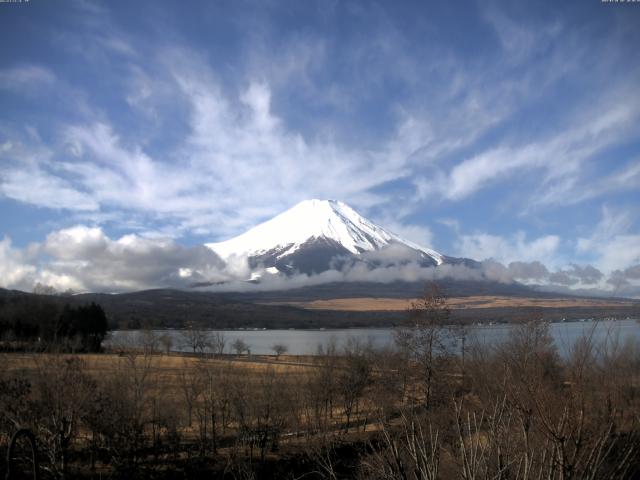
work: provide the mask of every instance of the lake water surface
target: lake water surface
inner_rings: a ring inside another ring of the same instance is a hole
[[[241,339],[249,346],[252,354],[274,354],[271,348],[275,343],[287,345],[289,355],[314,355],[317,351],[318,345],[325,345],[334,339],[339,348],[351,338],[370,343],[377,348],[392,345],[394,328],[355,328],[348,329],[304,330],[211,330],[223,334],[226,341],[225,351],[231,353],[231,345],[234,340]],[[640,322],[632,319],[612,321],[585,321],[554,323],[550,325],[551,334],[561,355],[566,355],[576,341],[578,339],[593,332],[593,337],[596,342],[607,340],[612,341],[616,340],[623,341],[631,340],[640,341]],[[475,340],[483,344],[498,344],[506,340],[514,326],[509,324],[500,324],[496,325],[476,325],[467,327],[469,341]],[[138,345],[141,338],[140,331],[132,330],[113,331],[108,342],[115,344],[124,341]],[[155,330],[156,335],[169,334],[172,338],[172,351],[189,351],[189,347],[185,344],[181,330]]]

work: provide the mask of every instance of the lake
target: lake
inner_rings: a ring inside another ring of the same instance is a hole
[[[298,355],[314,355],[319,344],[326,344],[334,339],[339,347],[344,345],[350,337],[365,342],[370,342],[376,347],[384,347],[393,344],[393,328],[355,328],[348,329],[304,330],[210,330],[223,334],[226,341],[225,352],[232,353],[231,345],[234,340],[241,339],[248,345],[252,354],[274,354],[271,348],[275,343],[287,345],[289,354]],[[576,340],[593,331],[593,337],[596,342],[608,339],[633,340],[640,341],[640,323],[632,318],[627,320],[587,321],[552,323],[550,327],[551,334],[561,355],[566,355]],[[475,340],[483,344],[498,344],[508,338],[510,330],[516,325],[504,324],[495,325],[475,325],[467,327],[469,341]],[[107,344],[115,344],[125,341],[134,345],[140,342],[140,330],[120,330],[112,332]],[[190,351],[189,347],[184,344],[183,336],[180,330],[154,330],[157,335],[167,334],[172,337],[172,351]]]

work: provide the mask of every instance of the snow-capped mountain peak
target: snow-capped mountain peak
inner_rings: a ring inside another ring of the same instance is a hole
[[[437,265],[443,264],[443,258],[439,253],[406,240],[369,221],[343,202],[332,200],[321,200],[314,199],[302,201],[288,210],[234,238],[222,242],[205,244],[223,258],[228,258],[233,255],[246,256],[263,260],[269,257],[274,266],[303,249],[311,249],[310,245],[320,244],[324,257],[328,255],[327,250],[332,249],[356,255],[366,252],[378,250],[392,244],[402,244],[427,256]]]

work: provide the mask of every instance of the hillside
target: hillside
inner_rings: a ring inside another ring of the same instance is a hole
[[[190,323],[206,328],[315,328],[386,327],[399,324],[406,318],[405,305],[422,292],[423,284],[397,283],[386,289],[374,284],[324,285],[315,289],[306,288],[281,292],[243,293],[222,293],[175,290],[151,290],[121,294],[84,294],[72,296],[42,296],[16,291],[0,290],[0,319],[16,299],[32,303],[81,304],[96,302],[104,308],[111,328],[178,328]],[[573,297],[534,292],[525,287],[509,286],[493,289],[486,285],[472,297],[457,292],[470,292],[470,285],[448,285],[444,288],[452,307],[452,320],[466,322],[517,322],[534,318],[552,320],[588,318],[625,317],[640,318],[640,302],[631,300]],[[380,306],[382,298],[395,305],[391,308],[387,305]],[[357,309],[352,306],[357,299]]]

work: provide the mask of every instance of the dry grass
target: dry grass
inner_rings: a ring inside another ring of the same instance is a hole
[[[636,302],[625,300],[569,298],[541,298],[494,296],[470,296],[468,297],[453,297],[447,299],[447,304],[452,310],[469,309],[501,308],[506,307],[512,308],[523,307],[556,308],[587,307],[612,307],[637,306]],[[413,300],[409,299],[385,298],[374,298],[363,297],[359,298],[353,298],[318,300],[306,302],[294,302],[278,303],[314,310],[359,311],[403,311],[407,309]]]
[[[158,389],[169,392],[178,389],[180,384],[180,375],[198,365],[203,365],[227,367],[236,374],[257,377],[264,373],[268,369],[277,373],[291,377],[301,374],[313,368],[311,364],[304,362],[299,362],[296,356],[281,356],[277,362],[274,357],[266,356],[254,356],[250,359],[231,356],[213,359],[179,354],[156,354],[148,358],[151,377],[151,381]],[[46,366],[54,357],[80,357],[85,364],[84,371],[92,377],[98,379],[107,377],[121,369],[128,369],[132,360],[140,367],[145,360],[142,355],[132,357],[116,354],[83,354],[79,355],[38,353],[5,353],[0,356],[0,363],[6,373],[28,377],[41,366]]]

